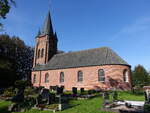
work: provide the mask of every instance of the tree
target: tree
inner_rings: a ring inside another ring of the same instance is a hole
[[[9,13],[12,3],[14,6],[15,4],[14,0],[0,0],[0,19],[5,19],[6,18],[6,14]],[[0,27],[2,27],[2,23],[0,23]]]
[[[33,48],[29,46],[25,45],[25,43],[18,37],[11,37],[7,35],[0,35],[0,75],[1,79],[0,80],[0,86],[4,86],[2,87],[13,85],[16,80],[19,80],[25,78],[29,78],[31,71],[32,67],[33,55]]]
[[[148,73],[145,68],[141,65],[138,65],[138,67],[137,65],[132,73],[132,79],[133,85],[137,87],[141,87],[141,88],[146,85],[150,85],[150,77]]]

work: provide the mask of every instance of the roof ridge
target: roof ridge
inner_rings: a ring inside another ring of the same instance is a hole
[[[100,48],[95,48],[83,50],[76,51],[64,53],[56,54],[57,55],[62,55],[72,53],[78,53],[88,51],[100,49],[111,49],[108,47],[98,47]]]

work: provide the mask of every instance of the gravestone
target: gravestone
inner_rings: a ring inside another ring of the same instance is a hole
[[[77,88],[75,87],[72,88],[73,96],[76,96],[77,94]]]
[[[56,91],[58,86],[51,86],[49,87],[50,91]]]
[[[36,106],[40,104],[42,104],[46,102],[47,105],[48,103],[48,105],[52,103],[51,98],[51,97],[50,93],[48,89],[44,89],[44,87],[40,92],[36,100]]]
[[[81,88],[80,91],[81,94],[85,93],[84,92],[84,88]]]
[[[104,92],[103,95],[104,102],[104,106],[109,104],[109,93],[108,92]]]
[[[150,90],[147,89],[145,92],[145,101],[148,103],[150,103]]]
[[[64,86],[60,86],[62,87],[57,87],[57,93],[56,91],[57,95],[59,95],[63,94]]]

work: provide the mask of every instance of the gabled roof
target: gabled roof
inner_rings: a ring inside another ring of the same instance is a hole
[[[74,52],[64,53],[54,55],[50,61],[45,65],[40,65],[36,66],[33,70],[46,70],[63,69],[68,68],[83,67],[92,66],[109,65],[125,65],[130,66],[129,64],[120,57],[111,49],[107,47],[101,47],[103,48],[99,48],[86,50]]]

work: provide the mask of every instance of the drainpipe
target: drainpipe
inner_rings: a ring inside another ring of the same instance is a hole
[[[40,71],[40,75],[39,86],[41,86],[41,69]]]

